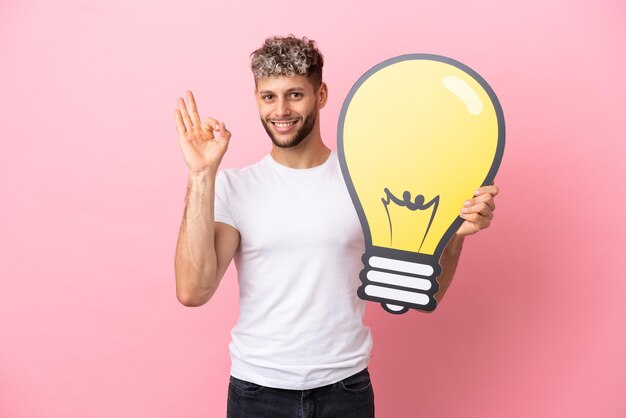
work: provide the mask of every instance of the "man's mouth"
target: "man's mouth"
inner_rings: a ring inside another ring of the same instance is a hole
[[[271,121],[272,125],[274,125],[275,129],[281,133],[289,131],[297,122],[299,120],[292,120],[290,121]]]

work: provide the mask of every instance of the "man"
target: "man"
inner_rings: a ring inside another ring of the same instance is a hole
[[[367,368],[372,344],[370,330],[361,323],[366,303],[357,297],[364,242],[361,226],[342,177],[336,153],[323,144],[320,132],[319,112],[328,100],[328,89],[322,78],[323,57],[312,40],[290,36],[269,38],[250,58],[255,81],[255,95],[261,121],[272,142],[272,151],[256,164],[240,169],[217,170],[232,136],[223,122],[208,117],[202,125],[192,93],[187,91],[187,102],[180,97],[175,115],[182,153],[189,169],[187,200],[176,251],[176,286],[178,301],[187,306],[198,306],[207,302],[215,292],[231,260],[235,258],[240,288],[240,317],[233,331],[230,349],[232,363],[228,397],[228,417],[374,417],[374,395]],[[449,284],[456,266],[464,237],[487,227],[493,217],[495,186],[480,188],[460,212],[466,221],[451,240],[441,258],[440,290],[435,297],[440,300]]]

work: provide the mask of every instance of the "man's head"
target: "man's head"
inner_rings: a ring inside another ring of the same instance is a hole
[[[325,105],[327,97],[327,87],[322,81],[323,58],[313,41],[305,38],[299,39],[293,36],[268,38],[262,47],[251,54],[251,66],[255,79],[255,91],[261,120],[266,131],[275,145],[281,148],[290,148],[298,145],[313,133],[319,135],[318,111]]]

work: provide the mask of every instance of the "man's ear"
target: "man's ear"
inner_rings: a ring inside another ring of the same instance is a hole
[[[328,88],[326,84],[327,83],[322,82],[318,90],[317,94],[318,104],[318,108],[320,109],[324,107],[327,101],[328,97]]]

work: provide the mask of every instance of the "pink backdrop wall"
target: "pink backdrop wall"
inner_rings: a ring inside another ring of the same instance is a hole
[[[371,367],[380,417],[626,417],[626,379],[625,282],[620,274],[624,234],[624,146],[626,4],[622,1],[387,1],[369,6],[362,1],[272,2],[215,2],[192,0],[165,2],[106,0],[52,2],[4,0],[0,5],[0,212],[0,417],[224,417],[229,361],[227,343],[237,316],[237,283],[232,268],[214,299],[202,308],[184,308],[175,298],[173,266],[175,243],[182,214],[187,174],[178,146],[173,117],[177,97],[192,88],[202,114],[224,119],[234,134],[223,167],[243,166],[264,156],[270,144],[257,118],[247,57],[268,35],[293,33],[316,39],[326,58],[325,76],[332,96],[322,115],[323,136],[334,149],[337,119],[343,99],[356,79],[373,64],[395,55],[420,51],[450,56],[474,68],[490,83],[500,98],[507,122],[507,147],[497,183],[502,187],[492,228],[467,240],[455,281],[435,314],[412,312],[399,318],[385,313],[378,305],[369,305],[366,319],[376,338]]]

